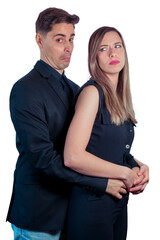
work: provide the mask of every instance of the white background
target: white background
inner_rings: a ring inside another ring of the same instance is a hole
[[[160,109],[159,105],[160,101],[159,83],[160,79],[159,75],[160,63],[160,24],[158,0],[146,1],[148,0],[109,0],[90,1],[60,0],[34,0],[30,1],[14,0],[6,0],[0,7],[1,11],[0,18],[0,73],[1,77],[0,98],[1,109],[0,126],[0,144],[1,148],[0,155],[1,166],[0,171],[0,229],[1,239],[6,240],[14,239],[13,238],[9,223],[5,223],[5,220],[12,190],[13,174],[17,156],[18,154],[15,147],[15,133],[10,119],[9,110],[9,96],[12,84],[32,69],[35,63],[39,58],[39,49],[35,42],[35,29],[34,25],[39,13],[46,8],[51,7],[57,7],[62,8],[72,14],[76,14],[80,16],[80,21],[76,28],[75,46],[71,64],[66,71],[66,75],[81,86],[87,80],[89,76],[87,68],[87,47],[89,37],[93,31],[102,26],[106,25],[116,27],[122,34],[126,43],[128,53],[130,68],[131,86],[136,115],[139,122],[135,130],[136,131],[134,143],[132,149],[132,154],[140,160],[150,166],[150,183],[143,194],[136,196],[131,196],[129,204],[129,215],[128,240],[151,239],[159,239],[159,217],[160,213],[159,194],[160,143],[159,139],[160,135]]]

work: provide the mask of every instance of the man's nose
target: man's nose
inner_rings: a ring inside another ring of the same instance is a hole
[[[66,51],[64,52],[71,53],[73,49],[73,48],[72,44],[70,42],[66,42],[65,45],[64,50]]]

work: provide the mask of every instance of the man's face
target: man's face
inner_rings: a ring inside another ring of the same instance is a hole
[[[57,24],[53,25],[52,30],[45,35],[43,35],[39,33],[36,34],[36,40],[40,48],[41,55],[41,59],[44,61],[56,70],[61,74],[62,74],[64,69],[68,67],[70,62],[71,56],[73,49],[73,42],[75,34],[74,32],[74,28],[72,24],[62,23]]]

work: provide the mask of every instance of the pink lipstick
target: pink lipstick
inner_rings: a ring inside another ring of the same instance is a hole
[[[120,61],[116,60],[114,60],[110,62],[109,65],[116,65],[120,63]]]

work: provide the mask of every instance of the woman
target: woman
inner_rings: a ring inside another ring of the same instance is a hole
[[[127,195],[125,190],[118,199],[108,194],[95,194],[77,186],[73,187],[68,215],[68,225],[67,240],[104,240],[122,240],[126,239],[127,227],[127,212],[128,192],[139,193],[143,191],[149,179],[148,173],[149,171],[147,166],[137,160],[129,153],[134,135],[133,126],[137,123],[133,109],[129,84],[128,63],[126,49],[121,33],[114,28],[108,27],[103,27],[96,30],[92,35],[89,42],[89,70],[92,78],[81,88],[75,108],[75,113],[68,131],[65,145],[64,154],[65,165],[80,173],[88,175],[122,180],[128,190]],[[138,169],[141,165],[141,170]]]

